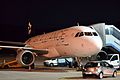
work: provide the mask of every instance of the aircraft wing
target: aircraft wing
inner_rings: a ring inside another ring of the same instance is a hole
[[[37,53],[38,55],[47,54],[48,53],[48,49],[37,49],[29,47],[26,47],[24,43],[18,42],[9,42],[7,41],[3,42],[5,41],[0,41],[0,49],[6,48],[10,49],[19,50],[17,49],[27,50]]]
[[[0,41],[0,45],[4,45],[5,46],[9,45],[10,46],[16,46],[23,47],[27,44],[21,42],[17,42],[7,41]]]

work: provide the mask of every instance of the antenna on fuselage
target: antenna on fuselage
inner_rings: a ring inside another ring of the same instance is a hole
[[[31,30],[32,26],[29,20],[28,25],[28,35],[30,35],[32,30],[32,28]]]
[[[44,31],[43,34],[46,34]]]
[[[79,22],[77,22],[77,26],[79,26]]]

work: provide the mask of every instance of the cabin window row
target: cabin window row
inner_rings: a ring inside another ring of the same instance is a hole
[[[96,32],[78,32],[75,36],[75,37],[88,36],[98,36]]]

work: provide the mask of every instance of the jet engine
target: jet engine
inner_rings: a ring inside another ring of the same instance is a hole
[[[35,60],[35,55],[33,54],[34,53],[28,50],[20,50],[17,52],[17,55],[16,59],[19,64],[23,66],[29,66],[33,64]]]

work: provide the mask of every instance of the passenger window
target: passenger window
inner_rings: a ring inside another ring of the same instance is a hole
[[[109,67],[110,65],[108,63],[104,62],[104,67]]]
[[[104,67],[108,67],[110,65],[108,63],[104,62],[103,62],[100,64]]]
[[[113,59],[112,57],[111,61],[118,60],[118,56],[116,55],[117,56],[113,56]]]
[[[59,59],[58,58],[58,63],[65,63],[65,59],[61,59],[63,58]]]
[[[105,62],[101,65],[103,65],[103,67],[107,67],[106,63]]]
[[[78,37],[80,33],[79,31],[75,36],[76,37]]]
[[[105,63],[103,62],[102,61],[101,66],[105,67]]]
[[[92,36],[92,33],[90,32],[85,32],[85,35],[88,36]]]
[[[80,36],[84,36],[84,33],[82,31],[79,36],[80,38]]]
[[[107,68],[108,66],[110,65],[106,63],[105,64]]]
[[[94,36],[98,36],[96,32],[93,32],[93,34]]]
[[[54,60],[56,59],[51,59]]]

